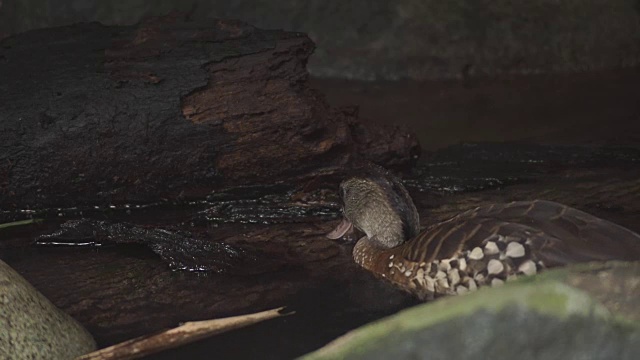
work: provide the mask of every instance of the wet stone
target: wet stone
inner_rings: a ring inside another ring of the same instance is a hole
[[[0,323],[0,358],[5,359],[71,359],[95,350],[96,345],[92,337],[79,323],[56,307],[25,280],[5,263],[0,260]]]
[[[612,262],[575,265],[545,274],[535,281],[504,284],[498,279],[492,279],[492,287],[471,296],[453,296],[415,307],[354,331],[305,358],[314,360],[343,358],[348,359],[485,359],[616,359],[635,360],[640,352],[637,292],[640,288],[637,277],[640,264]],[[456,287],[456,293],[464,293],[464,288]]]

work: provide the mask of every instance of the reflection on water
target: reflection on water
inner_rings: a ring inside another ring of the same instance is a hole
[[[449,147],[427,156],[406,181],[407,187],[417,191],[432,191],[444,193],[453,193],[493,189],[515,184],[531,182],[559,168],[583,168],[603,166],[632,166],[640,164],[640,149],[623,147],[602,147],[522,144],[497,144],[465,144]]]

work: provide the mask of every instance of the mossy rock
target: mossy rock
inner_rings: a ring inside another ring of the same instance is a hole
[[[77,322],[71,317],[56,307],[23,278],[4,262],[0,260],[0,359],[73,359],[78,356],[95,350],[96,345],[91,335]]]
[[[611,262],[584,264],[548,272],[499,287],[484,289],[468,295],[445,298],[415,307],[355,330],[336,340],[318,351],[305,355],[303,359],[490,359],[640,359],[640,262],[629,263]]]

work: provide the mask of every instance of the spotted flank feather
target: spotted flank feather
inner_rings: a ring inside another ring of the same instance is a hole
[[[430,256],[425,260],[412,261],[403,256],[403,252],[410,249],[395,248],[383,251],[369,247],[370,243],[366,241],[359,242],[354,250],[354,257],[358,264],[423,299],[432,299],[437,296],[444,295],[462,294],[487,285],[500,285],[524,275],[533,275],[545,268],[544,262],[536,258],[526,240],[510,236],[494,235],[487,238],[475,247],[467,248],[463,246],[452,256],[434,258]]]
[[[484,286],[498,286],[523,276],[533,275],[545,269],[579,262],[603,260],[640,260],[640,235],[622,227],[579,210],[551,201],[537,200],[485,205],[462,213],[446,221],[430,226],[413,238],[403,240],[400,246],[389,247],[377,239],[375,231],[362,230],[368,234],[356,243],[353,254],[356,263],[405,290],[415,294],[422,299],[432,299],[438,296],[467,293]],[[351,213],[359,211],[359,216],[364,217],[369,209],[351,209]],[[405,214],[399,217],[405,219],[414,216]]]

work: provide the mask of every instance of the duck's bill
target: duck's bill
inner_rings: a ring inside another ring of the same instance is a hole
[[[347,233],[353,231],[353,224],[345,218],[343,218],[339,225],[333,230],[325,235],[328,238],[333,240],[338,239],[342,237]]]

